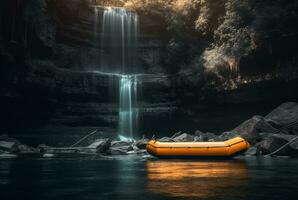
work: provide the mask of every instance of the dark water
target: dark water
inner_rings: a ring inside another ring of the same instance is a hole
[[[241,158],[233,160],[216,160],[212,161],[188,160],[159,160],[130,156],[123,156],[110,158],[90,155],[84,156],[67,156],[56,158],[36,158],[28,157],[9,159],[0,159],[0,200],[20,199],[32,200],[37,199],[41,200],[54,199],[76,199],[80,200],[89,199],[95,200],[106,199],[116,200],[121,199],[131,200],[136,199],[222,199],[230,200],[237,199],[243,200],[248,199],[254,200],[260,199],[297,199],[298,183],[298,160],[285,158]]]

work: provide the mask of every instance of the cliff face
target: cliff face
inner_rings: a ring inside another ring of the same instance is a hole
[[[278,27],[271,23],[283,19],[292,19],[290,15],[284,16],[283,12],[275,19],[270,19],[267,26],[257,24],[268,20],[262,11],[263,7],[269,14],[268,9],[277,9],[281,2],[265,2],[251,5],[250,0],[236,8],[232,1],[219,1],[224,5],[220,7],[212,1],[201,1],[189,7],[176,8],[160,7],[149,5],[132,8],[139,14],[140,25],[138,65],[143,73],[148,75],[139,77],[140,133],[182,130],[193,130],[200,128],[207,130],[218,131],[231,128],[250,115],[263,113],[272,109],[283,101],[297,101],[297,94],[293,92],[297,86],[295,58],[297,52],[295,48],[280,45],[289,43],[291,38],[296,42],[297,36],[292,23]],[[1,2],[1,13],[0,58],[1,65],[0,82],[1,131],[6,131],[12,129],[29,128],[49,126],[84,126],[117,129],[118,113],[117,78],[94,72],[98,67],[101,50],[100,43],[94,43],[94,11],[87,0],[6,0]],[[261,43],[254,51],[246,51],[248,47],[241,43],[237,47],[244,49],[239,58],[231,57],[234,62],[228,63],[229,59],[208,68],[207,64],[215,64],[210,61],[222,61],[223,57],[218,57],[219,49],[229,53],[228,44],[233,42],[233,30],[244,30],[243,27],[252,27],[252,23],[256,27],[257,33],[266,39],[260,39]],[[241,25],[230,24],[243,7],[249,14]],[[272,31],[266,38],[264,26],[271,30],[287,30],[290,35],[284,33],[276,40]],[[223,69],[227,63],[229,68],[233,63],[240,68],[240,72],[230,73]],[[284,6],[289,10],[294,1]],[[291,52],[291,58],[285,56],[287,51]],[[283,52],[276,51],[279,47],[283,47]],[[128,0],[124,6],[131,8]],[[208,20],[204,23],[205,16]],[[260,67],[263,62],[264,68]]]

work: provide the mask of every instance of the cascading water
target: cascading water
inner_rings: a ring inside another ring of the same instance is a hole
[[[100,7],[95,7],[95,20],[94,29],[97,34],[99,27],[98,17],[102,13],[102,19],[101,26],[102,28],[100,41],[95,34],[95,43],[100,42],[101,50],[102,50],[101,61],[101,71],[111,72],[124,74],[127,73],[134,73],[136,70],[137,44],[138,30],[138,16],[136,13],[129,11],[124,8],[116,7],[108,7],[104,8]]]
[[[119,92],[119,135],[126,136],[130,138],[134,138],[134,134],[137,129],[138,116],[137,99],[137,76],[135,75],[123,75],[120,77]]]
[[[138,71],[136,67],[137,55],[138,21],[138,15],[135,13],[120,7],[94,7],[95,16],[94,21],[94,43],[99,45],[101,49],[100,64],[100,71],[117,74],[116,77],[119,77],[119,120],[118,131],[119,135],[130,138],[134,138],[137,129],[138,119],[137,96],[137,92],[138,84],[137,75],[132,75]],[[98,33],[101,26],[101,36],[99,40]],[[102,14],[102,20],[100,25],[99,18]]]

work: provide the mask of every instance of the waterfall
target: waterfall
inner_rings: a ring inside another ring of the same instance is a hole
[[[98,20],[99,18],[98,16],[102,14],[101,28],[101,32],[100,45],[102,53],[100,61],[100,70],[108,72],[123,73],[133,73],[136,71],[137,49],[138,25],[138,15],[133,12],[120,7],[94,7],[95,16],[94,19],[94,28],[95,36],[94,41],[97,45],[100,42],[97,36],[98,30],[100,27]]]
[[[118,132],[119,136],[125,136],[122,138],[134,138],[137,129],[138,119],[137,96],[137,75],[132,75],[137,72],[136,60],[137,56],[138,22],[138,16],[136,13],[120,7],[104,7],[98,6],[94,8],[94,44],[100,47],[101,55],[99,56],[100,60],[100,67],[98,68],[101,72],[117,74],[119,81],[119,117]]]
[[[134,138],[134,133],[135,133],[137,129],[138,119],[137,96],[137,76],[135,75],[122,75],[120,76],[119,87],[119,131],[118,129],[119,135],[125,136],[130,138]]]

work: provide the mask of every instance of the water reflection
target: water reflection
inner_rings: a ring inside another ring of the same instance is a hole
[[[243,161],[237,161],[220,161],[210,162],[204,161],[200,162],[194,161],[148,161],[146,165],[148,174],[148,182],[147,189],[151,192],[158,194],[163,194],[168,196],[177,197],[200,198],[212,198],[223,197],[227,198],[244,197],[247,195],[248,175],[246,163]]]

